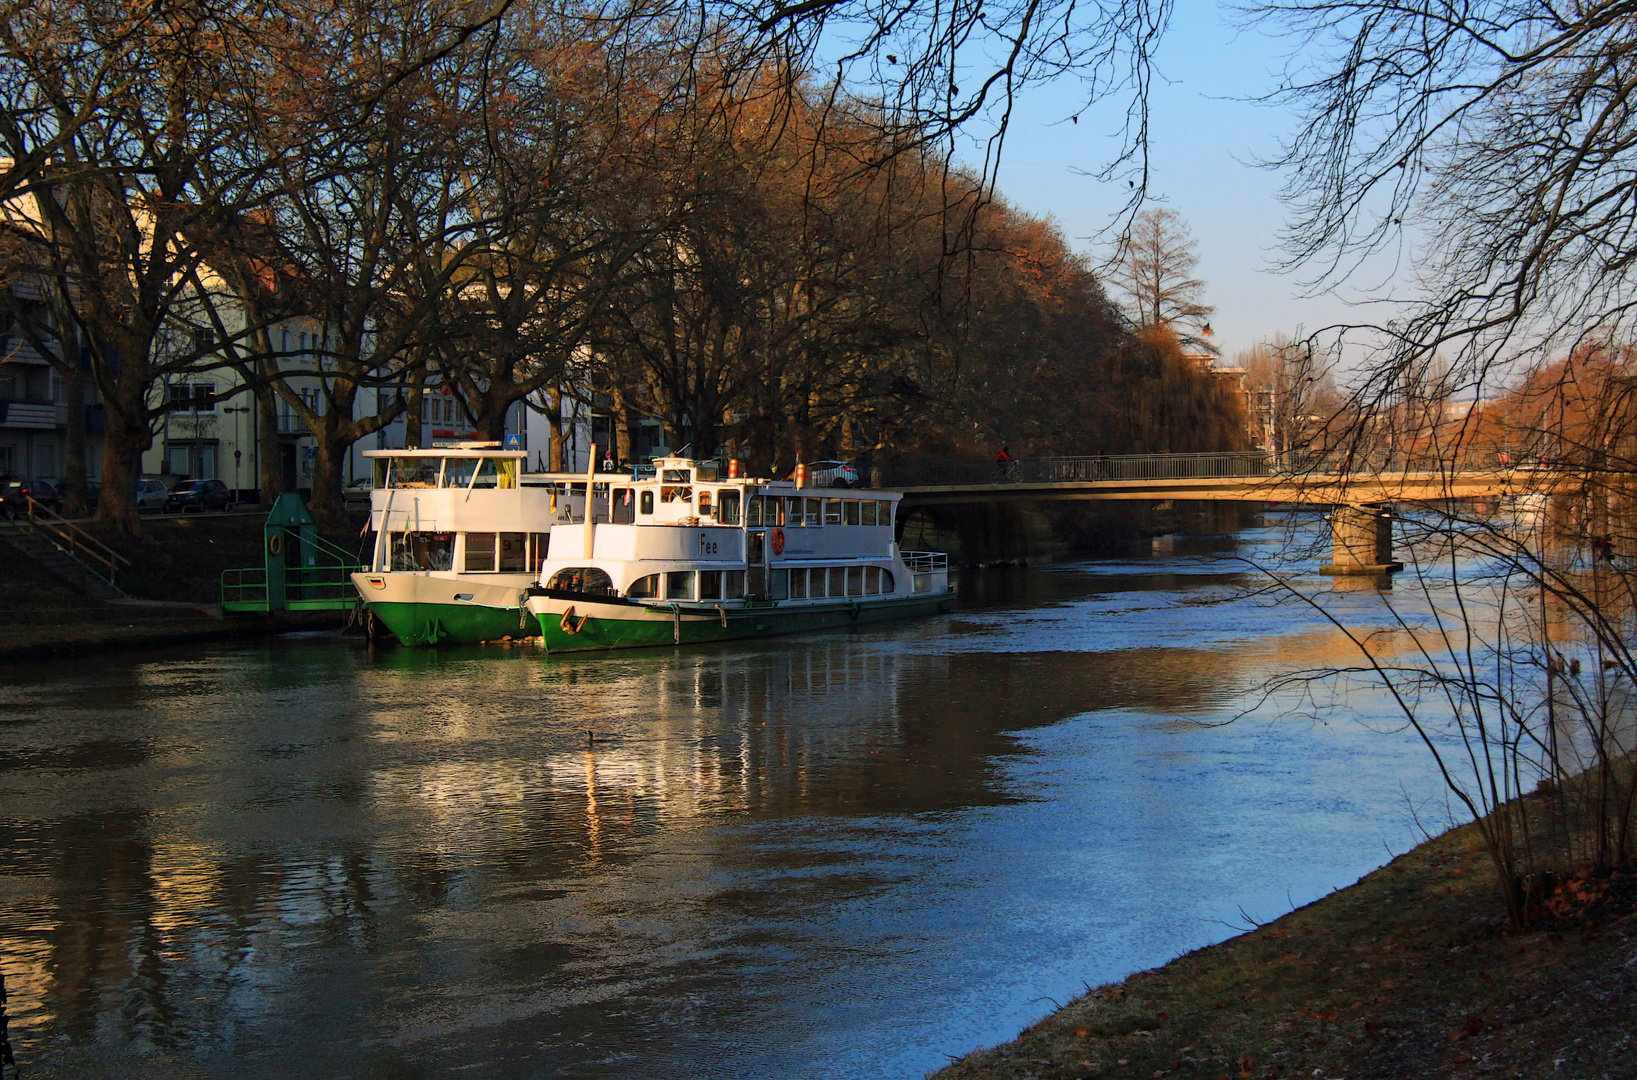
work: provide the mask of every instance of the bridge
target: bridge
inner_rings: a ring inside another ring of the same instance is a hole
[[[1173,500],[1274,502],[1330,506],[1335,556],[1324,572],[1338,574],[1389,572],[1403,567],[1391,558],[1391,504],[1492,498],[1544,489],[1563,475],[1539,462],[1513,464],[1507,451],[1475,448],[1454,459],[1387,454],[1334,454],[1287,465],[1262,452],[1126,455],[1030,459],[1001,464],[969,460],[880,463],[872,470],[871,485],[904,492],[904,510],[969,502]]]

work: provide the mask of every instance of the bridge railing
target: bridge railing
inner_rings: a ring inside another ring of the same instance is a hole
[[[979,459],[876,463],[870,478],[871,486],[886,488],[956,485],[979,485],[1227,477],[1271,475],[1272,458],[1264,452],[1233,452],[1225,453],[1121,455],[1024,459],[1001,463]]]
[[[870,486],[890,489],[941,486],[979,486],[1063,482],[1095,482],[1275,476],[1361,476],[1385,472],[1478,472],[1557,467],[1560,463],[1500,447],[1467,447],[1455,453],[1436,454],[1385,449],[1275,455],[1260,451],[1212,453],[1117,455],[1024,459],[1001,463],[970,459],[876,463],[867,481]]]

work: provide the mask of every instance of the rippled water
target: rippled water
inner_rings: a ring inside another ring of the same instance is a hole
[[[0,947],[19,1057],[39,1075],[111,1075],[133,1063],[187,1075],[601,1077],[915,1077],[978,1045],[995,1043],[1083,989],[1229,935],[1242,918],[1273,916],[1347,883],[1415,840],[1409,807],[1439,790],[1421,751],[1404,735],[1368,731],[1345,716],[1318,722],[1270,705],[1230,724],[1269,673],[1346,659],[1340,638],[1301,608],[1233,598],[1251,579],[1227,551],[970,575],[952,617],[756,644],[553,659],[522,649],[381,650],[323,635],[0,670]],[[1271,531],[1242,535],[1239,554],[1276,542]],[[1350,703],[1363,717],[1389,714],[1363,693]]]

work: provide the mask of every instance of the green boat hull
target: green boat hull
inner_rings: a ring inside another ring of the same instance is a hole
[[[468,644],[499,639],[509,635],[515,638],[525,634],[519,608],[499,608],[468,604],[375,601],[367,605],[370,612],[404,645]]]
[[[730,609],[688,609],[674,612],[667,606],[645,607],[633,605],[609,615],[610,606],[594,605],[588,613],[542,612],[537,617],[547,652],[558,653],[679,645],[756,638],[889,621],[951,610],[954,594],[947,592],[935,595],[902,597],[890,600],[792,606],[763,605]]]

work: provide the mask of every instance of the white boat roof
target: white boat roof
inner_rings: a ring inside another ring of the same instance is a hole
[[[527,459],[527,451],[502,449],[498,443],[474,443],[470,442],[447,446],[435,446],[431,448],[388,450],[365,450],[362,455],[367,458],[498,458]]]

